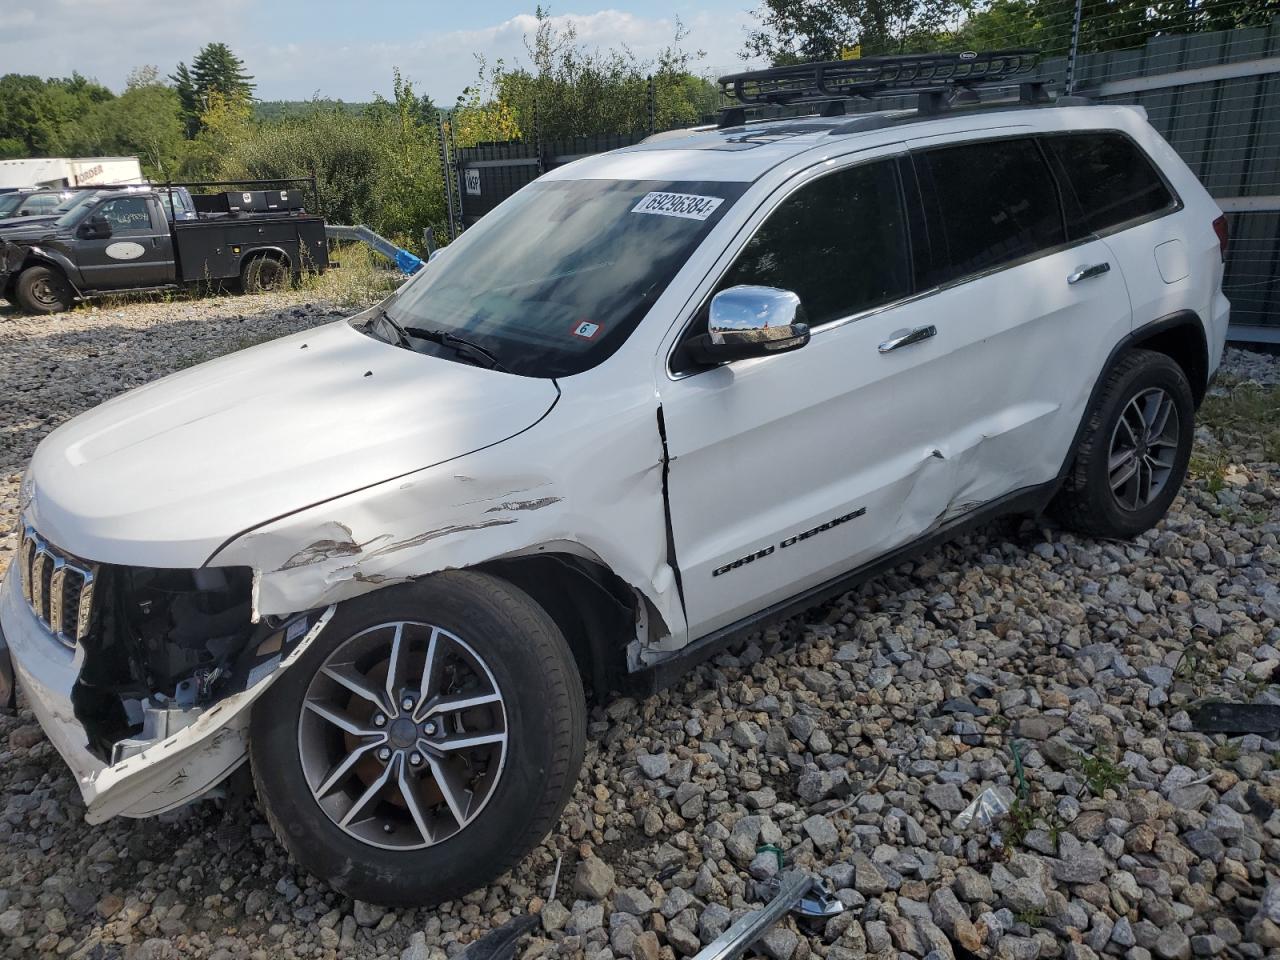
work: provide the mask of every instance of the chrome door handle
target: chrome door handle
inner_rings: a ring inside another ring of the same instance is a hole
[[[1110,269],[1110,262],[1102,262],[1086,266],[1077,267],[1067,278],[1067,283],[1073,285],[1081,281],[1107,273]]]
[[[922,342],[936,335],[937,331],[935,326],[929,325],[912,329],[902,333],[896,334],[880,344],[878,349],[881,354],[886,354],[899,348]]]

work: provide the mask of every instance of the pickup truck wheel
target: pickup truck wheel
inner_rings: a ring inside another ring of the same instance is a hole
[[[1054,504],[1054,512],[1064,524],[1085,534],[1128,539],[1152,527],[1163,517],[1180,489],[1189,464],[1194,432],[1194,401],[1190,385],[1180,366],[1165,354],[1139,349],[1127,353],[1112,367],[1091,411],[1070,472]]]
[[[320,636],[255,705],[251,721],[250,756],[259,794],[277,837],[297,862],[347,896],[388,905],[430,905],[463,895],[515,865],[551,830],[570,796],[583,762],[586,710],[581,681],[567,643],[549,615],[526,594],[500,578],[470,571],[448,571],[411,584],[393,587],[343,603]]]
[[[245,266],[242,273],[242,285],[245,292],[255,293],[271,291],[283,288],[288,281],[289,271],[286,265],[273,257],[259,256],[249,261]]]
[[[61,272],[54,268],[42,266],[33,266],[27,268],[18,276],[14,291],[18,304],[28,312],[44,314],[59,312],[69,309],[73,302],[73,292],[71,286]]]

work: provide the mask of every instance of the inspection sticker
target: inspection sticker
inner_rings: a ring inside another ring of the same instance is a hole
[[[661,192],[651,192],[644,197],[633,207],[632,212],[668,216],[704,221],[723,203],[723,198],[717,197]]]
[[[586,339],[592,339],[600,329],[600,325],[589,321],[583,320],[574,327],[572,332],[576,336]]]

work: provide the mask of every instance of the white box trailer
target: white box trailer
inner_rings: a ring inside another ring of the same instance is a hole
[[[142,182],[142,174],[137,157],[92,157],[88,158],[39,158],[0,160],[0,190],[50,186],[57,187],[79,187]]]

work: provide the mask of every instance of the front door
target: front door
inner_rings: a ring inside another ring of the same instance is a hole
[[[925,300],[914,300],[909,237],[897,159],[885,158],[812,174],[766,215],[716,288],[761,284],[798,293],[814,334],[809,345],[790,353],[700,370],[674,355],[675,378],[661,378],[660,387],[670,461],[668,485],[675,553],[680,567],[691,638],[702,636],[857,565],[920,533],[949,502],[951,477],[946,464],[933,454],[955,428],[950,405],[941,402],[932,370],[947,349],[926,333],[936,319]],[[892,350],[894,335],[920,330],[912,342]],[[705,307],[689,332],[705,324]]]
[[[172,283],[174,279],[174,262],[171,236],[167,222],[158,204],[152,198],[136,195],[121,195],[102,202],[88,217],[102,217],[111,228],[111,236],[76,240],[76,258],[86,288],[92,290],[150,287]]]

